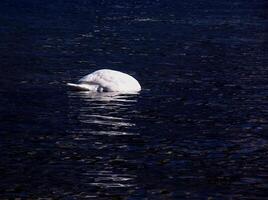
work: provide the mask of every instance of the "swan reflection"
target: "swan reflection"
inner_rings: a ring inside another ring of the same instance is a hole
[[[77,127],[74,131],[77,133],[96,135],[131,135],[135,134],[130,129],[130,127],[135,127],[135,124],[132,119],[134,114],[138,111],[135,110],[135,105],[137,101],[137,93],[133,93],[123,94],[114,92],[104,93],[80,92],[68,92],[69,102],[69,106],[70,110],[69,114],[72,119],[75,115],[81,125]]]
[[[83,174],[85,183],[93,187],[105,189],[114,188],[135,188],[136,175],[127,172],[125,167],[130,161],[126,158],[124,156],[129,147],[128,138],[137,137],[137,134],[134,128],[136,125],[133,119],[137,112],[135,108],[137,101],[137,94],[103,93],[77,92],[68,91],[69,107],[69,116],[71,128],[68,130],[69,135],[56,144],[66,149],[68,147],[72,148],[72,152],[76,151],[81,158],[80,162],[81,162],[88,167]],[[122,140],[117,138],[123,136]],[[71,144],[66,144],[67,141]]]
[[[86,92],[88,91],[73,92],[69,91],[69,97],[79,97],[83,99],[84,101],[93,102],[97,102],[99,101],[104,103],[105,102],[113,102],[111,101],[120,102],[137,102],[136,97],[138,93],[134,92],[129,93],[111,92]]]

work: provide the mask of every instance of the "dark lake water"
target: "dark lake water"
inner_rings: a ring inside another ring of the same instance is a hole
[[[163,199],[267,199],[268,181],[268,20],[268,2],[264,0],[194,0],[190,1],[152,0],[137,1],[109,0],[90,1],[82,0],[57,0],[35,1],[1,0],[0,6],[0,199],[16,198],[29,199],[47,198],[72,200],[79,199],[114,199],[118,200]],[[143,90],[137,95],[92,94],[69,91],[66,87],[66,82],[74,82],[86,74],[102,68],[118,70],[132,75],[141,83]]]

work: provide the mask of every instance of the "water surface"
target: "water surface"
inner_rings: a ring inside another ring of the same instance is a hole
[[[263,0],[250,1],[246,0],[225,0],[217,2],[211,0],[177,1],[158,1],[154,0],[138,1],[86,1],[80,0],[58,1],[13,1],[3,0],[0,4],[0,132],[1,136],[0,147],[1,164],[0,162],[0,199],[15,198],[35,199],[40,198],[65,199],[247,199],[267,199],[266,192],[268,188],[268,147],[267,143],[268,115],[268,92],[267,83],[268,73],[267,22],[267,2]],[[84,75],[101,68],[108,68],[125,72],[139,80],[143,89],[140,94],[122,94],[108,93],[103,95],[69,91],[65,84],[76,81]]]

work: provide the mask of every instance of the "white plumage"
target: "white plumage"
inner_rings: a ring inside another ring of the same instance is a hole
[[[103,70],[98,70],[81,78],[78,82],[77,84],[69,83],[67,83],[67,85],[75,89],[96,92],[137,92],[141,90],[141,87],[139,83],[136,79],[129,75],[118,71],[106,69],[101,69]]]

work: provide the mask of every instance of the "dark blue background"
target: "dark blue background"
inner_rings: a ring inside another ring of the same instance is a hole
[[[2,0],[0,4],[0,174],[0,198],[101,199],[266,199],[268,175],[268,102],[268,50],[267,37],[268,7],[266,0],[203,0],[179,1],[164,0],[126,1],[92,1],[80,0],[26,1]],[[140,81],[143,89],[139,95],[102,96],[69,91],[65,86],[66,82],[74,82],[84,75],[101,68],[108,68],[122,71],[132,75]]]

